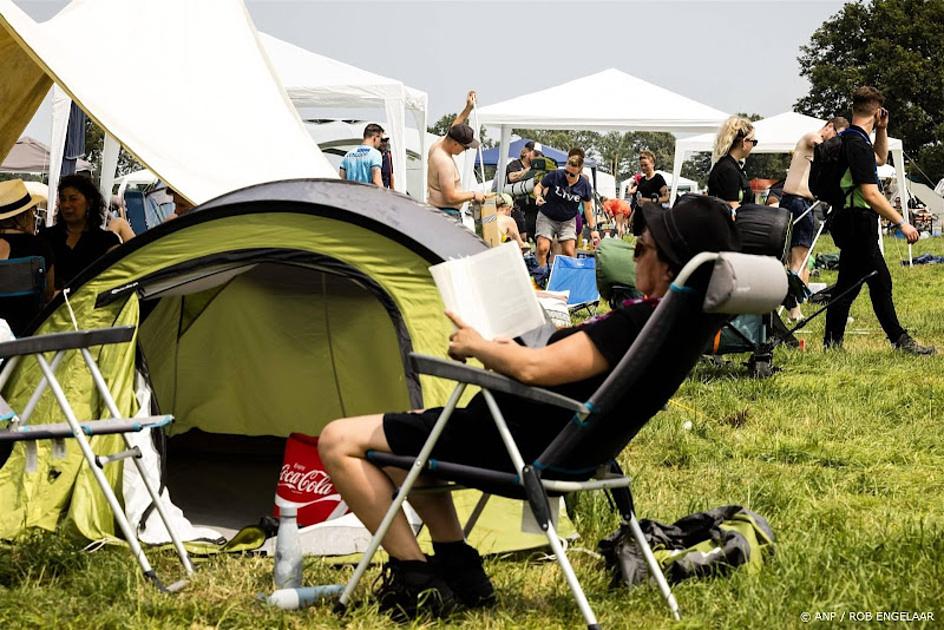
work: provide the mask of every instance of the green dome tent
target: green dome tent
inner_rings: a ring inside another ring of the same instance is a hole
[[[166,472],[163,478],[176,505],[200,524],[231,532],[270,512],[285,437],[292,432],[316,434],[334,417],[442,405],[453,384],[412,374],[405,357],[413,351],[443,356],[451,329],[427,267],[451,257],[475,254],[487,246],[477,237],[409,197],[357,184],[327,180],[293,180],[254,186],[224,195],[115,249],[78,276],[69,287],[68,305],[61,294],[47,309],[36,333],[72,330],[70,305],[80,329],[137,324],[136,343],[97,348],[99,364],[123,414],[136,413],[135,378],[142,374],[153,394],[152,405],[175,416],[163,454]],[[9,538],[29,527],[56,528],[63,514],[89,539],[111,537],[114,531],[107,505],[72,444],[65,459],[53,459],[49,442],[39,442],[38,470],[29,472],[19,445],[0,472],[0,538]],[[98,418],[101,404],[83,370],[72,369],[78,356],[68,354],[57,372],[79,417]],[[3,393],[15,409],[24,407],[41,375],[32,362],[20,366]],[[490,503],[489,511],[499,515],[500,548],[522,547],[517,520]],[[34,413],[32,423],[56,416],[55,404],[47,392]],[[98,453],[120,450],[118,436],[98,436],[91,442]],[[120,467],[109,467],[113,484],[119,484]]]

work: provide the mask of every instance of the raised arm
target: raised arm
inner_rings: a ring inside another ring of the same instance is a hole
[[[879,166],[886,164],[888,153],[888,138],[887,134],[888,116],[887,110],[883,108],[880,111],[885,113],[885,115],[876,117],[875,130],[875,140],[873,144],[876,162]]]
[[[459,124],[466,123],[469,116],[476,103],[476,93],[474,90],[470,90],[467,96],[467,100],[464,108],[456,117],[450,126],[454,126]]]

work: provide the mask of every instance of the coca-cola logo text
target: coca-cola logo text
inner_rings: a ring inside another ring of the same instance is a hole
[[[294,492],[306,494],[327,495],[335,492],[334,486],[329,476],[324,471],[316,469],[308,470],[297,465],[283,464],[281,471],[278,485],[286,487]]]

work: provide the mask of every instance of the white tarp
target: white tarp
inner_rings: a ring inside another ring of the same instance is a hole
[[[257,39],[255,28],[241,0],[75,0],[48,22],[36,23],[9,0],[0,0],[0,22],[28,53],[34,63],[62,87],[102,129],[116,138],[130,153],[194,203],[201,203],[226,192],[261,182],[300,177],[338,177],[309,136],[274,73]],[[134,80],[134,90],[121,90],[127,80]],[[16,88],[12,85],[0,85],[0,91]],[[0,83],[14,80],[9,77],[0,77]],[[220,97],[228,95],[222,107]]]
[[[596,131],[659,131],[681,135],[705,132],[716,128],[728,117],[726,113],[633,76],[616,69],[609,69],[556,86],[477,109],[479,124],[501,127],[501,154],[498,172],[503,172],[507,162],[507,146],[512,128],[589,130]]]
[[[405,110],[413,113],[417,129],[425,130],[427,125],[428,98],[426,93],[406,86],[400,81],[372,73],[304,49],[266,34],[259,33],[260,40],[269,57],[276,72],[296,108],[317,107],[382,107],[385,112],[385,128],[391,140],[395,183],[398,191],[404,192],[406,183]],[[426,155],[425,146],[419,150],[425,171]],[[422,196],[425,200],[425,182]]]
[[[786,112],[774,116],[753,122],[756,137],[759,142],[751,153],[789,153],[793,151],[797,143],[804,134],[820,130],[826,123],[826,121],[793,112]],[[712,132],[677,140],[676,145],[673,174],[678,174],[684,161],[694,152],[711,152],[713,148],[717,129]],[[903,146],[900,139],[888,138],[888,147],[894,158],[895,164],[903,164]],[[901,168],[898,177],[899,190],[904,189],[904,172]],[[673,189],[672,194],[673,202],[677,191]]]

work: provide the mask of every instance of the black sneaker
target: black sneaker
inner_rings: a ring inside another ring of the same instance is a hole
[[[460,602],[467,608],[476,608],[489,607],[496,604],[496,597],[492,583],[483,568],[483,560],[475,548],[463,542],[455,543],[434,543],[435,554],[432,559],[439,572]]]
[[[379,603],[380,611],[388,614],[395,622],[404,623],[426,613],[434,617],[446,617],[458,608],[455,596],[450,588],[431,563],[419,561],[401,561],[391,557],[383,566],[381,576],[382,582],[375,595]]]
[[[896,349],[907,354],[928,356],[936,354],[936,349],[932,346],[924,346],[919,344],[907,333],[902,333],[898,340],[893,344]]]

